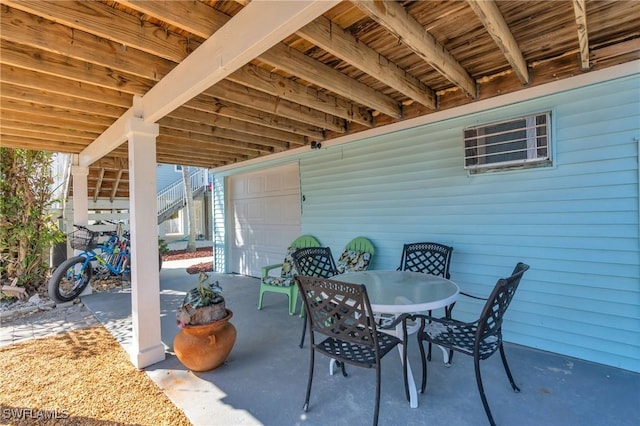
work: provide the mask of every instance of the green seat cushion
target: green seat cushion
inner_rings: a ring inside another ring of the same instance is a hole
[[[262,279],[262,283],[273,286],[284,287],[289,287],[296,284],[293,278],[293,277],[284,278],[280,277],[275,277],[269,276]]]

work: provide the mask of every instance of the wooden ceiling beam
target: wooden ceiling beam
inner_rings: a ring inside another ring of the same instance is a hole
[[[59,52],[59,44],[49,38],[49,30],[54,27],[56,33],[63,34],[63,38],[77,37],[78,30],[66,35],[60,24],[46,24],[27,13],[6,8],[11,19],[3,15],[3,27],[6,21],[10,22],[11,31],[2,31],[2,37],[9,33],[13,45],[19,50],[19,44],[31,40],[30,45],[41,51],[32,52],[32,55],[16,53],[10,55],[12,62],[33,69],[41,68],[60,77],[72,79],[88,79],[82,70],[90,70],[96,67],[114,71],[115,75],[105,72],[100,79],[93,73],[90,83],[119,90],[123,81],[135,83],[127,92],[141,91],[146,92],[165,75],[159,74],[158,70],[167,73],[176,65],[166,63],[161,59],[135,49],[129,49],[126,55],[120,51],[106,50],[98,59],[90,48],[74,51],[74,57],[68,67],[64,64],[68,61],[61,55],[69,53]],[[291,119],[318,127],[325,126],[336,132],[345,132],[346,124],[322,112],[300,107],[300,105],[282,102],[278,112],[282,112],[283,120],[270,120],[271,123],[286,122],[293,127]],[[249,92],[249,98],[258,96],[259,100],[256,105],[258,112],[273,114],[273,106],[279,99],[254,90]],[[247,105],[248,97],[239,90],[223,90],[214,93],[220,95],[224,94],[224,100],[240,105]],[[146,62],[159,64],[153,72],[145,75],[146,79],[138,77],[140,68],[147,69]],[[50,62],[44,63],[37,58],[50,58]],[[18,25],[24,21],[30,22],[28,26]],[[314,138],[321,138],[320,132],[315,132]],[[106,49],[113,46],[108,45],[96,47]],[[40,40],[39,44],[35,46],[33,40]],[[87,38],[96,37],[87,34]],[[42,28],[36,32],[34,28]],[[52,54],[50,50],[59,53]],[[238,114],[237,119],[243,119]],[[92,62],[87,64],[81,61]],[[15,33],[23,35],[18,37]],[[259,115],[253,112],[253,116]]]
[[[122,175],[124,174],[125,170],[121,168],[121,169],[117,170],[116,175],[110,194],[109,198],[112,203],[116,197],[118,191],[122,182]]]
[[[229,75],[227,79],[236,83],[259,90],[304,106],[357,123],[369,128],[373,127],[373,118],[371,113],[365,109],[337,97],[306,86],[263,69],[254,65],[249,64]]]
[[[226,80],[224,80],[204,91],[204,94],[227,101],[240,104],[249,107],[287,117],[291,119],[334,131],[338,133],[342,133],[346,132],[346,123],[343,119],[284,100],[280,99],[275,96]]]
[[[91,49],[74,51],[75,58],[125,73],[115,76],[107,75],[101,80],[92,82],[101,85],[120,85],[122,80],[136,82],[130,91],[134,89],[148,91],[154,83],[160,80],[165,74],[159,74],[158,70],[168,73],[175,65],[162,62],[160,58],[155,57],[149,53],[133,49],[129,49],[125,58],[120,58],[123,54],[116,50],[107,50],[97,59]],[[284,117],[316,126],[326,127],[332,131],[343,133],[346,128],[345,123],[329,117],[326,112],[317,111],[312,108],[317,102],[307,108],[300,108],[299,104],[280,101],[278,97],[271,95],[266,95],[256,90],[248,89],[249,93],[248,97],[259,100],[252,106],[262,112],[275,113],[273,105],[281,102],[277,111]],[[46,25],[39,21],[32,22],[32,26],[26,26],[16,24],[23,20],[34,21],[34,17],[26,13],[9,10],[14,19],[7,19],[12,24],[11,39],[19,43],[29,40],[43,40],[41,44],[35,47],[47,50],[51,49],[58,50],[58,44],[46,37],[51,26],[56,27],[56,32],[64,34],[66,38],[76,37],[76,32],[66,35],[63,29],[57,29],[62,25],[54,24]],[[241,105],[248,105],[247,95],[236,89],[231,91],[227,86],[225,90],[215,91],[212,95],[233,103]],[[145,80],[136,80],[136,73],[140,73],[139,69],[147,67],[143,63],[158,63],[155,72],[144,75],[151,83],[148,87],[144,84]],[[82,63],[67,70],[63,67],[49,68],[49,72],[66,71],[72,73],[59,75],[70,78],[76,78],[83,77],[78,74],[82,68]],[[354,113],[352,118],[366,116],[367,112],[352,106]],[[34,29],[35,25],[43,29],[36,34]],[[19,34],[24,34],[18,37],[13,34],[14,29]],[[128,28],[121,28],[121,32],[126,33]],[[88,34],[88,39],[96,36]],[[105,46],[101,49],[106,49],[113,46]],[[94,66],[85,64],[84,68]],[[367,120],[359,118],[358,122]],[[303,101],[299,97],[296,101]],[[39,66],[38,63],[30,66]],[[178,2],[170,2],[171,5]]]
[[[45,74],[4,64],[0,64],[0,82],[7,83],[53,94],[60,94],[84,100],[101,103],[124,108],[128,108],[132,105],[133,99],[133,95],[112,90],[90,84],[81,83],[71,79],[62,79]],[[44,68],[47,64],[42,64]]]
[[[587,14],[585,0],[572,0],[573,5],[580,51],[580,66],[581,70],[585,71],[590,69],[589,50],[589,37],[587,23]]]
[[[94,163],[90,168],[90,169],[94,167],[103,168],[109,170],[118,170],[122,169],[127,170],[128,168],[128,163],[126,158],[119,157],[113,156],[105,156],[99,160]]]
[[[396,36],[400,41],[442,75],[458,87],[468,96],[477,99],[477,92],[475,82],[461,65],[442,44],[437,41],[419,22],[415,20],[401,4],[396,2],[387,2],[368,0],[353,0],[351,1],[380,25]]]
[[[85,140],[89,143],[99,134],[83,131],[76,128],[60,127],[48,124],[38,123],[32,123],[20,121],[10,120],[3,118],[0,121],[0,125],[5,133],[10,130],[19,132],[22,131],[38,132],[44,137],[57,136],[73,138],[77,140]]]
[[[400,118],[402,114],[400,105],[390,97],[381,93],[358,81],[314,59],[295,49],[280,43],[262,54],[258,59],[274,67],[321,87],[385,114],[395,118]]]
[[[0,93],[3,98],[50,106],[82,112],[92,111],[100,115],[110,117],[115,119],[125,112],[127,109],[93,101],[90,101],[60,94],[56,94],[30,88],[16,86],[11,84],[4,83],[0,83]]]
[[[80,84],[85,83],[95,86],[114,90],[131,95],[141,95],[147,92],[155,82],[151,80],[100,65],[88,63],[82,60],[70,58],[35,47],[22,45],[3,39],[0,44],[3,54],[1,60],[3,64],[11,65],[36,72],[41,75],[47,75],[72,79]]]
[[[350,120],[368,127],[372,127],[372,119],[371,114],[359,106],[346,102],[327,94],[323,95],[322,99],[313,99],[313,93],[309,96],[303,96],[304,91],[297,85],[292,82],[287,85],[290,89],[284,90],[274,86],[274,79],[281,83],[281,78],[271,76],[267,78],[261,73],[254,73],[250,67],[245,66],[235,73],[234,81],[296,103]],[[177,2],[155,2],[131,0],[124,0],[122,3],[132,8],[183,29],[204,39],[208,38],[228,22],[231,18],[212,8],[197,2],[186,6]],[[310,61],[306,64],[312,68],[312,74],[327,74],[327,67],[319,61]],[[348,95],[350,91],[341,91],[334,88],[330,79],[324,80],[320,79],[324,84],[317,85],[352,100]],[[277,59],[277,55],[269,55],[276,68],[285,69],[286,65],[286,58]],[[378,100],[395,114],[399,112],[399,108],[395,109],[387,104],[392,102],[383,95],[379,94]],[[358,92],[367,92],[357,80],[350,79],[354,90]],[[327,105],[336,104],[337,109],[327,110]],[[263,82],[256,82],[255,77],[263,78]],[[280,43],[280,49],[287,46]],[[331,70],[334,77],[337,71]],[[293,72],[289,74],[298,75]]]
[[[188,38],[167,31],[160,31],[158,26],[109,6],[103,3],[97,2],[58,0],[53,1],[33,0],[3,0],[4,3],[11,7],[87,33],[92,34],[119,44],[123,46],[131,47],[174,62],[180,62],[191,53]]]
[[[105,168],[100,168],[99,173],[94,189],[93,201],[96,202],[99,196],[105,172]]]
[[[38,150],[50,152],[71,153],[78,153],[87,143],[83,140],[78,141],[68,137],[61,137],[53,135],[45,136],[37,132],[23,131],[15,132],[10,129],[6,129],[2,128],[0,135],[0,139],[3,147],[18,148],[25,148],[34,150]],[[111,153],[114,155],[118,155],[127,156],[126,150],[119,149]]]
[[[354,37],[350,33],[328,19],[321,16],[309,24],[297,31],[297,34],[335,56],[349,63],[374,78],[427,107],[436,109],[436,100],[434,92],[422,82],[376,51]]]
[[[186,121],[186,124],[191,121],[193,124],[192,132],[203,127],[197,127],[196,124],[203,124],[212,128],[223,128],[253,135],[260,137],[264,137],[285,142],[288,144],[299,145],[305,145],[307,141],[305,136],[276,129],[269,128],[264,126],[242,121],[235,120],[215,114],[186,107],[181,107],[170,113],[168,117],[178,118]]]
[[[213,113],[220,116],[247,122],[300,135],[304,135],[315,140],[324,140],[324,132],[322,128],[293,120],[280,116],[230,102],[226,102],[216,98],[206,95],[201,95],[193,99],[183,105],[184,108]]]
[[[228,22],[231,18],[224,14],[201,2],[162,2],[143,0],[119,0],[120,3],[138,11],[168,23],[200,37],[206,39]]]
[[[161,121],[161,135],[169,137],[179,137],[183,139],[188,139],[213,142],[220,138],[227,143],[220,142],[220,146],[225,146],[230,153],[229,148],[234,148],[240,150],[246,150],[248,155],[249,152],[270,153],[274,152],[274,149],[280,150],[287,149],[286,145],[278,141],[271,141],[266,138],[253,138],[249,135],[239,134],[237,132],[225,129],[215,129],[208,133],[188,131],[175,126],[175,122],[180,120],[166,118]],[[276,147],[271,146],[271,144],[276,145]]]
[[[523,85],[529,85],[530,79],[527,64],[521,51],[517,43],[502,14],[493,0],[468,0],[468,4],[478,17],[485,28],[503,53],[506,58]]]
[[[103,132],[106,127],[100,124],[95,124],[83,122],[79,122],[64,114],[59,114],[55,116],[49,116],[46,122],[49,125],[61,128],[72,128],[90,133],[99,134]],[[4,120],[19,121],[27,123],[40,124],[44,123],[42,115],[32,110],[30,111],[17,111],[5,108],[3,106],[0,110],[0,118]]]
[[[35,114],[43,119],[51,119],[55,120],[62,119],[67,119],[83,125],[91,125],[108,127],[113,122],[112,118],[105,116],[56,107],[48,105],[39,104],[18,100],[0,97],[0,109],[6,112],[9,111],[18,113]]]
[[[175,67],[176,63],[136,49],[130,48],[120,43],[105,39],[78,29],[43,19],[38,16],[8,7],[1,8],[2,30],[0,37],[4,40],[9,40],[15,43],[40,49],[70,58],[83,61],[154,81],[158,81]]]
[[[44,148],[45,143],[39,135],[27,132],[15,134],[5,132],[6,129],[2,129],[0,135],[0,139],[2,142],[2,147],[13,148],[21,148],[46,151],[50,152],[71,153],[77,153],[77,151],[87,144],[84,142],[78,144],[73,142],[50,139],[46,140],[46,149]]]
[[[154,34],[150,34],[146,22],[141,25],[138,18],[103,4],[92,2],[84,8],[78,7],[78,3],[66,2],[13,2],[9,0],[11,6],[27,12],[36,14],[56,22],[114,41],[181,63],[142,97],[140,105],[145,120],[152,123],[244,64],[280,39],[331,7],[339,1],[310,1],[287,5],[286,10],[260,3],[251,4],[232,20],[232,26],[252,29],[251,34],[246,33],[240,44],[219,43],[235,31],[227,24],[198,48],[198,52],[193,53],[181,48],[180,38],[169,35],[162,40]],[[81,162],[85,163],[93,161],[123,142],[121,132],[121,124],[132,112],[122,116],[93,143],[91,149],[83,150]],[[224,62],[224,66],[212,69],[195,65],[215,57]],[[258,16],[262,19],[270,19],[271,25],[246,25]]]
[[[245,143],[250,144],[251,148],[257,151],[268,152],[273,152],[274,149],[288,149],[291,145],[287,142],[258,135],[254,135],[237,130],[213,126],[207,124],[199,123],[174,117],[165,117],[158,122],[161,127],[161,133],[163,128],[172,129],[189,132],[193,134],[210,135],[238,141],[234,146],[240,146]]]
[[[159,135],[158,140],[162,142],[162,147],[159,147],[159,153],[175,155],[181,152],[183,156],[190,157],[195,156],[194,152],[202,152],[206,158],[213,158],[223,161],[231,161],[239,158],[246,159],[258,157],[258,154],[254,151],[235,151],[230,153],[220,150],[230,142],[234,142],[229,140],[219,143],[220,138],[194,139],[187,135],[180,136],[179,132],[174,135],[169,136],[165,135]],[[171,161],[171,164],[188,164]],[[185,149],[186,146],[191,149]]]
[[[59,65],[67,62],[64,57],[38,49],[28,54],[17,55],[12,53],[16,49],[20,49],[20,46],[10,42],[2,41],[3,53],[2,62],[8,65],[4,65],[0,74],[5,81],[16,84],[46,90],[54,88],[60,93],[71,94],[103,102],[109,99],[115,105],[127,107],[131,106],[132,96],[113,91],[111,96],[102,96],[105,87],[117,90],[121,89],[121,80],[112,78],[107,72],[91,73],[92,78],[84,78],[84,72],[88,69],[94,69],[95,65],[89,66],[85,63],[75,65],[72,67]],[[288,121],[289,126],[285,129],[279,124],[268,126],[299,134],[303,133],[318,140],[325,139],[319,127],[314,130],[307,130],[302,123],[297,124],[282,118],[279,122]],[[153,82],[134,76],[128,77],[138,80],[137,89],[146,91],[153,86]],[[44,75],[31,70],[47,70],[48,74],[70,80],[62,84],[49,75]],[[252,122],[251,117],[256,115],[255,110],[252,115],[234,114],[234,118],[247,122]],[[201,96],[194,98],[193,102],[206,102],[210,97]],[[79,79],[90,83],[84,85],[75,81]],[[27,69],[15,69],[9,65],[21,66]],[[82,75],[73,72],[76,68],[80,70]],[[230,100],[239,100],[231,95]],[[270,129],[264,129],[264,133],[269,133]],[[81,61],[70,59],[72,63]],[[266,121],[274,124],[274,119]],[[124,79],[124,73],[119,76]],[[264,125],[264,123],[257,123],[253,124]],[[100,87],[95,88],[94,84]]]

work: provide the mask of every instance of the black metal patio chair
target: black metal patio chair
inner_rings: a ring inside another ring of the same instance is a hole
[[[404,326],[403,341],[393,335],[378,331],[365,286],[360,284],[352,284],[330,279],[298,275],[296,279],[304,305],[310,330],[310,355],[309,374],[305,402],[303,407],[304,411],[308,411],[314,368],[314,359],[316,351],[343,364],[345,363],[366,368],[376,368],[376,391],[373,425],[377,425],[379,412],[380,399],[381,359],[399,344],[403,343],[403,360],[406,367],[407,350],[406,339],[407,334]],[[409,399],[407,380],[407,371],[405,367],[404,374],[405,396]],[[325,339],[316,344],[315,333],[325,335]],[[405,318],[400,317],[388,327],[394,327]]]
[[[427,379],[427,364],[423,342],[428,342],[466,355],[473,356],[477,384],[482,402],[488,419],[491,425],[495,425],[484,391],[480,370],[480,361],[488,358],[499,350],[504,368],[511,385],[515,393],[520,391],[514,381],[507,362],[502,341],[502,324],[505,313],[513,297],[523,275],[530,267],[520,261],[516,266],[510,277],[499,279],[487,300],[478,320],[467,323],[448,318],[435,318],[428,315],[411,315],[413,319],[420,320],[420,326],[417,336],[422,362],[422,378],[421,393],[425,392]]]
[[[291,258],[298,275],[307,276],[328,278],[339,274],[338,270],[331,251],[329,247],[311,247],[299,249],[292,253]],[[308,323],[304,320],[300,344],[301,349],[304,344],[304,340]],[[301,317],[305,312],[303,303],[301,310]]]
[[[410,243],[404,245],[400,263],[400,265],[397,270],[420,272],[443,277],[449,279],[450,275],[449,271],[451,256],[453,251],[453,247],[433,242],[421,242],[419,243]]]
[[[449,270],[453,247],[438,243],[432,242],[420,242],[404,244],[400,264],[397,270],[401,270],[425,273],[450,279],[450,275]],[[445,308],[445,317],[450,318],[450,310],[454,305]],[[432,346],[429,344],[427,360],[431,360]],[[410,329],[417,330],[417,326],[415,325]],[[428,316],[432,315],[432,311],[428,311]]]

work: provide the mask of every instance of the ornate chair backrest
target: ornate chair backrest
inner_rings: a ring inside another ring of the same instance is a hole
[[[485,348],[496,348],[486,353],[481,353],[482,360],[487,357],[497,349],[502,339],[501,328],[505,313],[513,298],[524,272],[528,270],[529,266],[519,261],[510,277],[499,279],[487,300],[478,321],[478,327],[476,337],[476,347],[482,346]]]
[[[366,237],[357,237],[350,241],[346,246],[337,263],[337,268],[339,273],[365,271],[369,266],[375,250],[372,243]]]
[[[299,275],[295,277],[305,305],[305,311],[309,317],[309,322],[312,333],[316,332],[340,340],[374,348],[378,347],[375,321],[370,317],[371,309],[365,285],[347,283],[327,278],[312,277]]]
[[[454,248],[442,244],[430,242],[423,242],[421,243],[412,243],[404,245],[400,266],[397,270],[402,270],[420,272],[443,277],[449,279],[450,277],[449,271],[451,255]]]
[[[299,237],[291,243],[290,247],[287,250],[287,254],[283,262],[281,270],[281,278],[292,278],[296,273],[294,264],[291,257],[292,253],[299,249],[309,247],[319,247],[320,243],[312,236],[308,235],[304,235]]]
[[[298,275],[318,277],[331,277],[338,274],[338,272],[331,251],[329,247],[309,247],[294,251],[291,256],[294,265]]]

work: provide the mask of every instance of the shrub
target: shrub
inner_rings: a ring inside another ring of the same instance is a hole
[[[26,288],[30,293],[38,290],[39,286],[43,285],[48,271],[44,253],[48,253],[53,244],[64,241],[64,236],[58,228],[49,211],[53,201],[53,179],[51,169],[53,158],[51,153],[20,149],[0,148],[0,281],[12,283],[15,279],[17,285]]]

